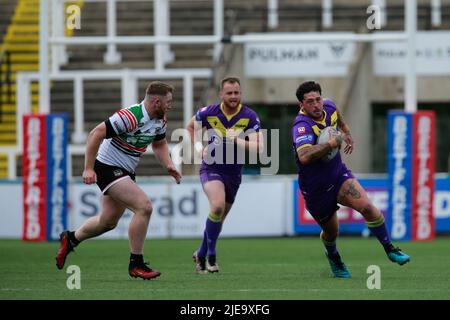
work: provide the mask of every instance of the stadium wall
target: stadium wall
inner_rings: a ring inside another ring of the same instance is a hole
[[[244,176],[243,181],[234,206],[224,226],[222,236],[227,237],[246,237],[287,236],[306,234],[318,234],[319,229],[299,200],[296,180],[295,176],[280,176],[271,177],[257,176]],[[168,179],[138,178],[139,184],[152,200],[154,208],[147,238],[197,238],[202,235],[208,206],[207,200],[196,177],[185,177],[183,184],[176,185]],[[18,180],[10,182],[0,181],[0,238],[18,239],[22,237],[23,222],[22,183]],[[101,194],[95,185],[87,186],[78,181],[69,185],[69,200],[68,221],[70,230],[76,228],[91,216],[98,214]],[[434,203],[434,213],[436,220],[436,230],[438,234],[450,234],[450,177],[437,176]],[[369,196],[385,215],[387,207],[387,177],[360,178],[361,184],[367,189]],[[344,207],[338,213],[341,224],[341,234],[350,234],[369,235],[363,220],[357,212]],[[128,226],[132,214],[127,210],[116,229],[102,236],[103,239],[126,239]]]

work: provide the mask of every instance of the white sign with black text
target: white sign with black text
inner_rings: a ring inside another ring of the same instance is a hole
[[[338,41],[330,41],[328,42],[309,42],[293,43],[287,42],[265,43],[247,43],[245,46],[245,73],[247,77],[252,78],[283,77],[315,76],[346,76],[353,57],[355,49],[355,44],[350,42]],[[324,33],[320,33],[322,37]]]
[[[450,31],[432,31],[430,32],[417,32],[416,37],[416,74],[426,76],[450,75]],[[404,75],[407,61],[406,56],[406,50],[407,46],[406,42],[385,42],[382,41],[373,43],[373,71],[376,76],[399,76]]]

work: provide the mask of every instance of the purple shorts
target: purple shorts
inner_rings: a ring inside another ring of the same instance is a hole
[[[200,178],[202,185],[209,181],[217,180],[222,182],[225,187],[225,201],[228,203],[233,204],[238,190],[241,183],[241,174],[226,174],[221,172],[217,170],[201,168],[200,171]]]
[[[354,178],[354,176],[351,171],[344,166],[337,179],[335,183],[329,186],[329,188],[325,190],[321,193],[313,194],[309,194],[302,192],[305,200],[306,206],[308,210],[315,220],[320,224],[327,222],[332,216],[339,208],[337,201],[338,194],[341,187],[346,180]]]

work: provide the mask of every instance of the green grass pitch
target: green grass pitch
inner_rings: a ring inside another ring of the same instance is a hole
[[[431,242],[406,242],[397,244],[412,257],[411,262],[403,266],[399,266],[389,261],[375,238],[341,237],[338,242],[341,254],[352,275],[352,279],[339,279],[333,278],[319,237],[295,237],[291,238],[218,239],[218,261],[221,269],[219,274],[195,275],[191,254],[199,243],[199,239],[179,240],[146,240],[144,258],[150,261],[153,268],[159,269],[162,273],[161,277],[150,281],[130,278],[127,273],[129,249],[127,240],[92,240],[84,242],[68,257],[64,270],[56,270],[55,259],[58,243],[30,243],[14,240],[0,240],[0,299],[127,299],[194,300],[203,299],[247,300],[354,299],[450,299],[450,238],[441,237]],[[81,290],[69,290],[66,285],[69,275],[65,272],[68,265],[78,265],[81,271]],[[367,289],[368,274],[366,269],[371,265],[378,265],[381,271],[381,289]]]

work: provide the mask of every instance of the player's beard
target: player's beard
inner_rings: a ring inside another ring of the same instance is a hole
[[[310,117],[314,119],[315,120],[319,121],[322,120],[323,116],[323,108],[320,108],[313,110],[310,115]]]
[[[239,106],[240,102],[241,101],[237,100],[232,102],[231,101],[227,102],[225,102],[225,106],[230,109],[235,109]]]
[[[164,118],[169,110],[169,108],[166,109],[168,110],[164,110],[164,109],[165,108],[161,107],[156,110],[156,115],[157,119],[164,119]]]

